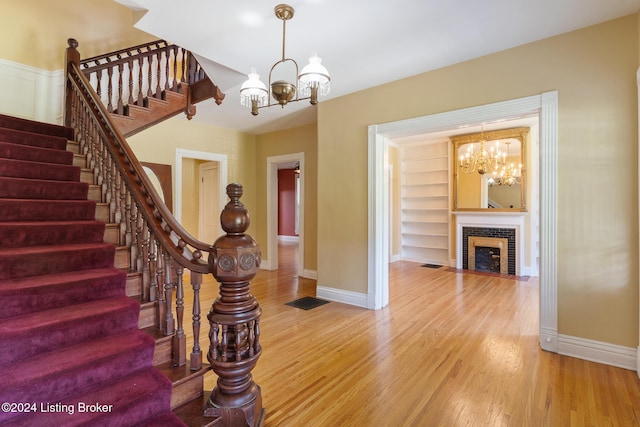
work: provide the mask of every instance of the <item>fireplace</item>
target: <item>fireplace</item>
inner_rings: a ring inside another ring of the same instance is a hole
[[[469,270],[492,272],[504,274],[509,274],[509,248],[508,239],[504,238],[486,237],[470,236],[468,239],[468,258],[467,262]]]
[[[499,273],[504,274],[516,274],[516,236],[515,229],[511,228],[479,227],[462,227],[462,242],[463,246],[462,251],[463,269],[476,270],[476,247],[482,247],[499,249],[500,266]]]

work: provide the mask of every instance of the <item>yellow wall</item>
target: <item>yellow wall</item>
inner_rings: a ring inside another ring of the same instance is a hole
[[[79,52],[85,58],[158,39],[134,28],[133,12],[128,8],[121,5],[112,0],[32,0],[20,1],[10,0],[0,0],[0,27],[3,35],[0,39],[1,58],[49,71],[63,69],[63,60],[68,38],[75,38],[79,43]]]
[[[265,259],[270,259],[266,248],[267,232],[267,158],[275,156],[304,152],[305,165],[304,178],[305,182],[304,195],[304,259],[302,263],[305,270],[317,270],[317,264],[317,190],[317,128],[316,123],[282,131],[269,133],[256,136],[256,179],[255,186],[257,207],[253,216],[256,226],[256,233],[254,237],[259,243],[264,242],[261,246],[261,250]]]
[[[252,221],[248,233],[257,240],[256,236],[257,230],[255,218],[256,206],[255,137],[244,133],[216,127],[198,122],[194,119],[190,121],[182,114],[128,138],[128,141],[140,161],[145,161],[172,165],[173,181],[175,186],[175,161],[177,148],[195,151],[228,155],[228,183],[236,182],[244,185],[244,194],[241,200],[250,212]],[[183,164],[182,223],[186,230],[196,237],[198,230],[198,161],[193,159],[184,159]],[[266,241],[258,241],[262,248],[266,247]],[[177,189],[174,187],[174,201]]]
[[[367,291],[367,126],[528,96],[554,90],[559,92],[558,324],[559,333],[632,347],[638,345],[638,243],[637,104],[636,71],[638,67],[638,16],[626,17],[384,85],[318,104],[318,285],[362,293]]]

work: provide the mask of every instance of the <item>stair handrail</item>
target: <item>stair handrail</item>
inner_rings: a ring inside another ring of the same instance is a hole
[[[260,341],[260,316],[262,311],[257,300],[250,292],[249,282],[255,275],[260,264],[261,254],[256,242],[245,233],[250,223],[248,213],[241,201],[242,185],[236,184],[227,185],[227,194],[230,199],[220,216],[221,225],[226,234],[210,245],[191,236],[180,224],[165,205],[124,137],[113,123],[110,115],[81,69],[77,41],[69,38],[65,61],[65,125],[74,131],[74,135],[94,172],[94,178],[110,208],[110,218],[118,219],[125,229],[124,240],[131,250],[130,269],[141,271],[153,285],[155,278],[164,288],[149,292],[150,300],[157,301],[157,317],[160,330],[173,337],[173,363],[177,366],[186,365],[186,337],[183,326],[184,300],[182,277],[184,268],[189,269],[193,291],[193,349],[190,356],[191,370],[203,370],[202,351],[199,346],[200,328],[200,304],[199,293],[203,274],[210,273],[220,284],[219,297],[214,301],[208,314],[210,347],[206,357],[218,378],[217,385],[210,395],[203,416],[216,419],[210,424],[263,426],[264,412],[260,387],[252,380],[251,372],[262,352]],[[174,288],[177,324],[174,326],[172,295]],[[205,252],[209,255],[206,262],[203,256]]]
[[[82,97],[86,104],[99,119],[100,131],[105,137],[106,145],[112,157],[136,200],[143,209],[143,214],[154,233],[162,237],[161,244],[171,254],[175,261],[183,267],[198,273],[209,273],[209,269],[203,258],[203,252],[209,252],[211,245],[194,238],[175,218],[166,206],[159,195],[124,137],[112,122],[108,112],[92,88],[90,82],[79,67],[79,61],[71,60],[75,55],[79,60],[79,54],[77,50],[78,43],[73,39],[69,39],[69,47],[67,51],[70,57],[66,65],[67,85],[73,85],[73,89]],[[65,125],[74,128],[71,118],[68,113],[65,117]],[[189,252],[187,245],[193,247],[195,251]],[[65,113],[69,112],[69,100],[67,97],[67,109]]]
[[[185,93],[184,86],[190,87],[207,79],[215,88],[212,92],[217,104],[221,104],[224,94],[217,86],[212,83],[201,65],[190,51],[161,39],[80,60],[80,69],[88,78],[101,101],[105,104],[108,112],[123,115],[128,115],[127,105],[148,106],[148,98],[166,100],[166,92]],[[188,106],[185,111],[189,116],[193,107]]]

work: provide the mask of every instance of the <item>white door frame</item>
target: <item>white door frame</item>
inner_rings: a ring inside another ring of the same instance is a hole
[[[188,158],[206,161],[216,161],[219,163],[220,185],[220,206],[223,207],[227,204],[226,188],[228,179],[228,164],[227,155],[215,153],[181,149],[176,149],[175,170],[174,206],[173,208],[174,216],[178,222],[181,222],[182,216],[182,190],[183,186],[182,173],[182,164],[184,158]]]
[[[267,250],[269,258],[261,263],[261,268],[269,270],[278,270],[278,205],[277,201],[278,193],[278,164],[295,162],[299,162],[300,168],[299,180],[300,192],[299,221],[299,250],[297,272],[297,276],[302,276],[304,269],[304,221],[305,179],[304,152],[283,155],[267,157]]]
[[[557,352],[558,339],[557,320],[557,210],[558,92],[554,91],[533,96],[394,122],[369,126],[368,187],[369,196],[368,217],[369,221],[368,242],[368,283],[367,308],[378,309],[388,305],[389,296],[388,292],[389,228],[388,207],[389,181],[385,168],[387,164],[389,137],[438,132],[473,123],[478,123],[533,114],[538,114],[540,126],[539,174],[540,214],[540,345],[545,350]]]

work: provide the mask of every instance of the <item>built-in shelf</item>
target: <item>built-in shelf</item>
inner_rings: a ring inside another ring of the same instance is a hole
[[[450,214],[449,189],[449,148],[448,141],[443,141],[432,143],[403,147],[400,153],[402,165],[401,172],[401,232],[402,258],[411,261],[443,265],[449,265],[450,226],[449,221]]]

